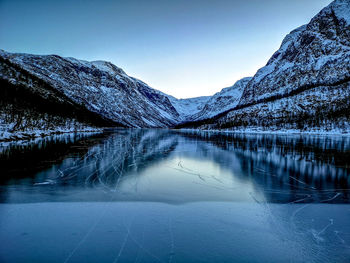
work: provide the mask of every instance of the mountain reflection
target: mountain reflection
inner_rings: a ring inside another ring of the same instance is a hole
[[[214,145],[223,150],[216,154],[212,153],[210,158],[233,170],[238,164],[227,161],[234,155],[243,173],[235,173],[243,180],[252,180],[257,189],[264,192],[265,197],[268,202],[348,202],[349,196],[350,168],[349,164],[350,156],[350,141],[348,137],[338,137],[287,135],[235,134],[219,134],[204,132],[186,132],[184,135],[195,140],[201,140]]]
[[[211,201],[238,201],[280,203],[349,203],[350,140],[346,137],[296,136],[265,135],[225,134],[191,131],[180,131],[148,129],[118,129],[88,136],[81,134],[61,136],[54,139],[49,139],[24,145],[17,144],[3,148],[0,154],[0,158],[3,174],[0,182],[2,191],[0,202],[27,202],[48,201],[88,201],[109,200],[173,202]]]

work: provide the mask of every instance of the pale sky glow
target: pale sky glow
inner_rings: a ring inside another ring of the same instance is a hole
[[[285,35],[297,27],[309,22],[314,15],[331,2],[331,0],[200,0],[137,0],[116,0],[85,1],[63,0],[59,1],[49,0],[0,0],[0,48],[7,51],[40,54],[55,54],[87,60],[107,60],[124,69],[128,74],[144,81],[152,87],[179,98],[211,95],[232,84],[240,78],[254,75],[257,69],[265,65],[270,56],[276,51]]]

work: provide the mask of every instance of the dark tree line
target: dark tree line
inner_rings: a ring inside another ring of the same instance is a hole
[[[14,85],[3,79],[0,82],[0,116],[2,124],[13,124],[12,131],[24,131],[30,129],[54,129],[57,127],[74,128],[79,129],[83,125],[87,125],[96,127],[115,126],[116,124],[110,121],[105,120],[98,115],[87,110],[84,106],[75,104],[61,97],[51,95],[46,97],[41,94],[35,92],[35,89],[29,89],[25,86],[18,85]]]

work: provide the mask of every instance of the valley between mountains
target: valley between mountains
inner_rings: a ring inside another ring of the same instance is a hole
[[[95,61],[89,62],[72,58],[66,58],[55,55],[39,55],[12,53],[0,50],[0,140],[8,140],[30,138],[61,132],[92,130],[103,127],[147,128],[189,128],[214,130],[261,131],[285,131],[350,133],[350,0],[335,0],[316,15],[309,23],[294,30],[285,37],[280,47],[271,57],[265,66],[257,71],[254,76],[245,78],[211,96],[186,99],[179,99],[152,88],[142,81],[128,75],[120,68],[107,61]]]

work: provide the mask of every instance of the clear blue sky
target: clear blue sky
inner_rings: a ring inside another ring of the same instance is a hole
[[[180,98],[210,95],[233,83],[242,77],[254,75],[258,68],[266,64],[267,60],[279,46],[284,36],[295,28],[309,22],[314,15],[331,2],[331,0],[170,0],[95,0],[62,0],[58,1],[48,0],[0,0],[0,48],[12,52],[21,52],[39,54],[55,54],[87,60],[107,60],[124,69],[127,73],[144,81],[152,87]]]

